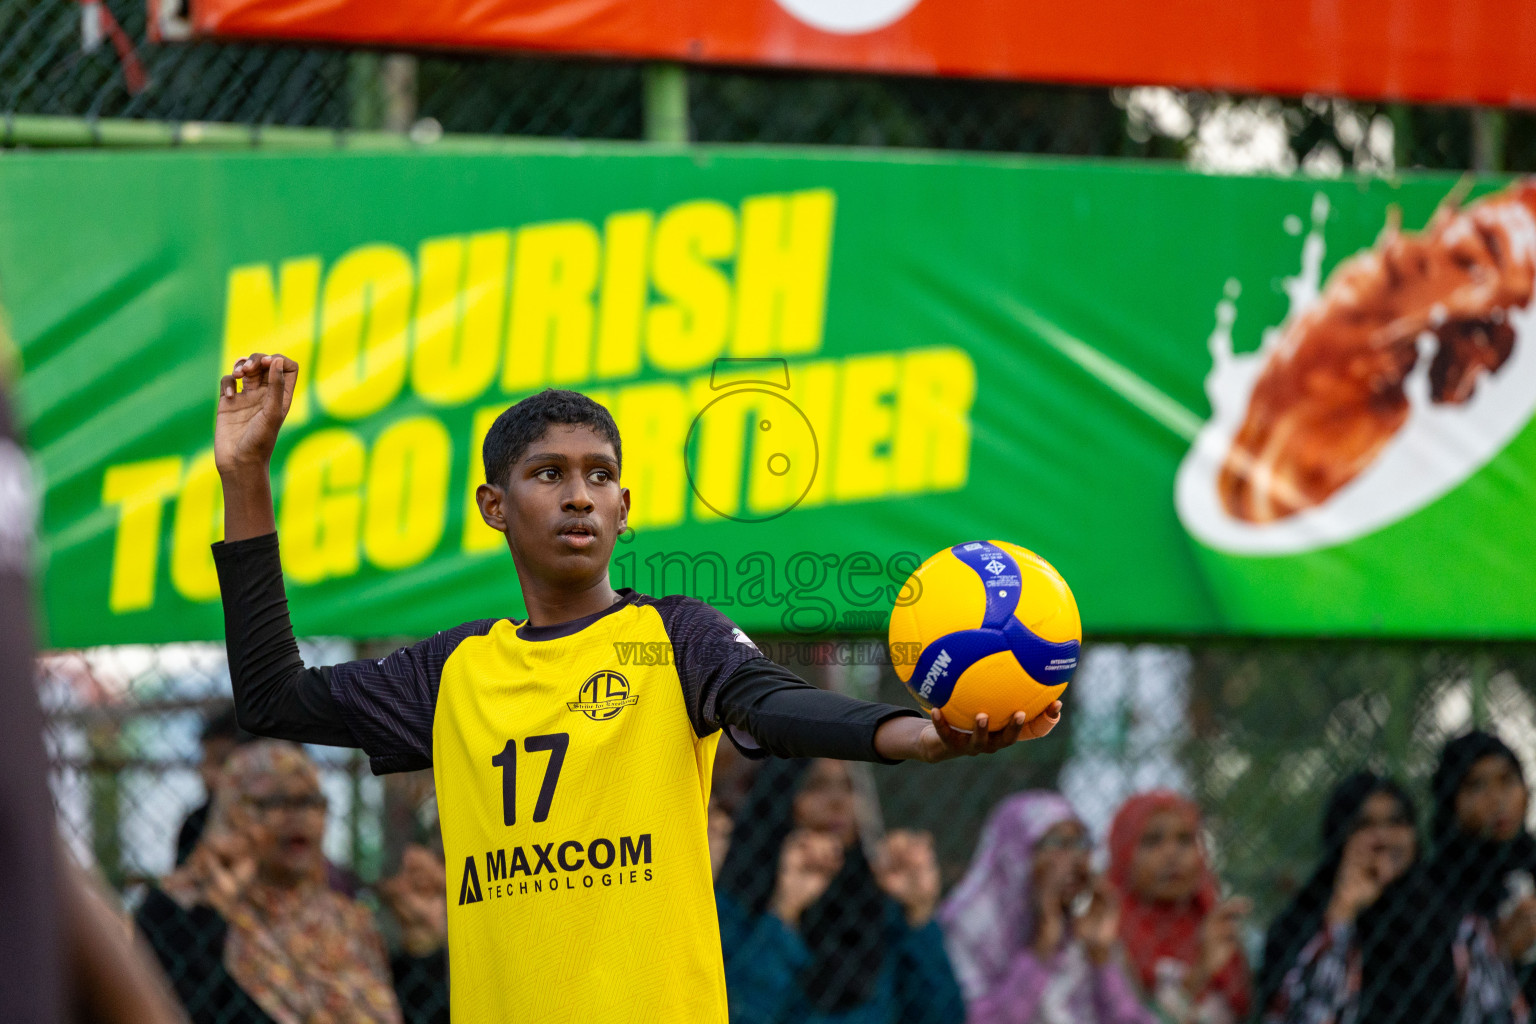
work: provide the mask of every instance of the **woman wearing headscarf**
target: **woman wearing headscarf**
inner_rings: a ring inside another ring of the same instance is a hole
[[[442,898],[442,876],[410,863],[397,884],[385,887],[386,898],[400,909],[408,951],[394,965],[414,980],[409,1016],[405,1016],[392,984],[391,964],[371,913],[360,904],[328,887],[322,845],[327,807],[313,763],[296,744],[266,740],[240,747],[228,759],[207,828],[187,862],[150,891],[135,920],[164,967],[194,1024],[388,1024],[431,1019],[436,1007],[446,1007],[446,971],[438,932],[435,952],[430,951],[435,923],[424,891],[434,884]],[[423,975],[437,979],[437,992],[421,992]]]
[[[1088,865],[1092,844],[1086,828],[1062,795],[1046,791],[1028,791],[1005,798],[990,815],[967,874],[939,911],[948,947],[968,1004],[968,1020],[974,1024],[1152,1024],[1153,1016],[1140,1002],[1124,971],[1117,936],[1118,902],[1106,881],[1092,876]]]
[[[791,1021],[812,1024],[942,1024],[961,1021],[965,1010],[933,916],[939,890],[938,872],[930,836],[894,831],[884,839],[871,866],[859,840],[852,781],[847,766],[839,761],[798,759],[765,761],[737,815],[715,888],[732,1024]]]
[[[1416,813],[1411,797],[1396,782],[1367,771],[1350,774],[1336,785],[1327,802],[1322,825],[1323,857],[1312,875],[1268,930],[1257,986],[1257,1001],[1264,1024],[1353,1024],[1361,1020],[1361,996],[1367,974],[1378,985],[1394,959],[1424,963],[1422,958],[1410,957],[1401,936],[1391,936],[1382,926],[1401,899],[1407,874],[1417,858]]]
[[[1120,934],[1135,978],[1164,1017],[1181,1024],[1230,1024],[1247,1016],[1251,1003],[1250,976],[1237,929],[1248,905],[1245,899],[1219,900],[1217,880],[1209,868],[1201,835],[1201,811],[1192,801],[1172,791],[1158,790],[1131,797],[1120,809],[1111,824],[1109,877],[1121,899]]]
[[[1476,730],[1447,743],[1433,777],[1434,813],[1432,832],[1434,849],[1427,866],[1427,894],[1442,898],[1454,935],[1450,945],[1455,966],[1455,999],[1459,1024],[1519,1024],[1530,1019],[1530,1006],[1536,994],[1536,844],[1524,827],[1530,796],[1519,761],[1511,749],[1494,735]]]

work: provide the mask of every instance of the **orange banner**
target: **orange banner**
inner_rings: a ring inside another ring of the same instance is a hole
[[[1321,93],[1373,99],[1536,106],[1536,3],[1524,0],[1078,0],[539,0],[189,0],[195,35],[413,47],[554,51],[637,58],[1102,84],[1146,84],[1284,94]]]

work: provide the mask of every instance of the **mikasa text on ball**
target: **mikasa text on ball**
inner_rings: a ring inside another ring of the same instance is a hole
[[[1060,696],[1077,668],[1082,628],[1075,599],[1063,578],[1047,561],[1018,545],[996,540],[961,543],[933,555],[912,574],[892,614],[888,637],[895,671],[924,708],[940,708],[949,725],[969,731],[980,712],[989,716],[989,729],[1001,729],[1014,712],[1024,711],[1031,720]]]

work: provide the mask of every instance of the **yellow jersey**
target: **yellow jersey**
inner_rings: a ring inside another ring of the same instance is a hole
[[[377,772],[433,767],[448,876],[448,940],[452,1020],[457,1024],[516,1022],[727,1022],[725,983],[707,839],[707,806],[716,743],[713,700],[720,682],[760,651],[726,617],[704,603],[685,597],[653,598],[623,589],[619,603],[594,616],[542,629],[504,619],[468,623],[380,659],[332,666],[330,691]]]

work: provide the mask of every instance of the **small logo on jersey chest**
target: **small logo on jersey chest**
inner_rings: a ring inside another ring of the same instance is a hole
[[[570,711],[582,713],[594,721],[604,721],[614,719],[626,706],[638,703],[638,695],[631,695],[628,680],[620,673],[610,670],[602,670],[594,674],[581,684],[576,701],[568,702],[567,706]]]

